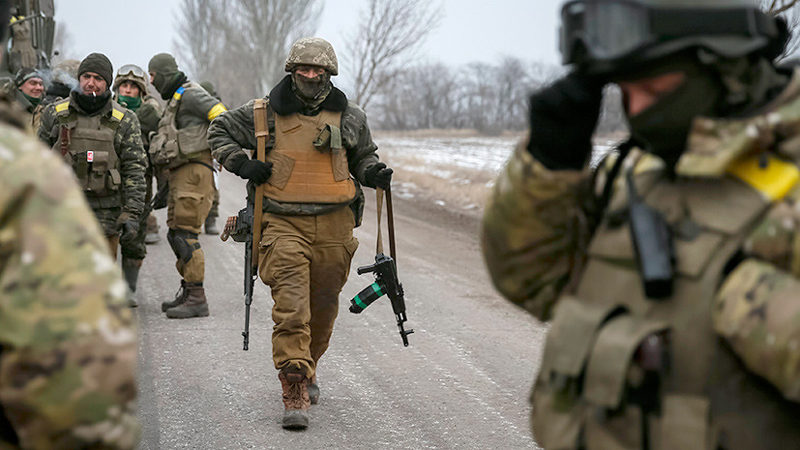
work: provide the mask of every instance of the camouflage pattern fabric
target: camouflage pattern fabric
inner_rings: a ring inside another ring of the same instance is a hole
[[[122,184],[122,206],[121,211],[129,214],[134,217],[138,217],[144,209],[146,186],[144,174],[147,164],[147,157],[143,147],[139,122],[135,114],[129,111],[124,114],[114,136],[114,148],[119,159],[119,168]],[[42,114],[41,123],[38,132],[39,138],[51,147],[57,142],[60,130],[54,105],[49,105]],[[103,220],[109,213],[101,213],[97,211],[114,208],[105,207],[100,204],[96,204],[90,199],[89,203],[98,215],[107,235],[113,235],[118,233],[117,226]],[[74,100],[69,102],[69,108],[72,114],[86,114]],[[98,114],[112,115],[112,101],[110,101]]]
[[[330,74],[334,76],[338,74],[338,61],[334,50],[331,44],[327,41],[323,39],[314,37],[305,37],[296,41],[291,48],[285,64],[285,71],[290,72],[298,65],[306,65],[319,66],[327,70]]]
[[[138,439],[138,426],[134,402],[136,397],[135,372],[137,340],[133,317],[125,302],[125,285],[116,266],[108,254],[108,247],[69,168],[56,156],[35,139],[6,124],[0,124],[0,235],[0,401],[5,417],[14,429],[4,429],[3,437],[16,435],[18,442],[0,442],[0,447],[50,449],[97,448],[133,449]]]
[[[236,158],[235,154],[250,157],[244,149],[256,149],[256,141],[253,115],[254,101],[250,100],[247,104],[223,114],[213,121],[209,129],[209,142],[214,156],[225,168],[232,170],[225,162]],[[341,130],[343,145],[347,152],[347,158],[351,174],[363,185],[365,181],[365,172],[368,167],[378,162],[376,153],[377,147],[372,139],[365,112],[354,103],[349,102],[342,116],[342,125]],[[265,198],[264,211],[283,215],[314,215],[326,213],[338,208],[338,205],[279,203]],[[274,121],[270,121],[270,137],[267,142],[267,153],[274,147]],[[356,202],[363,202],[363,193]],[[360,223],[360,217],[358,213],[356,224]]]
[[[136,112],[137,117],[140,123],[142,139],[145,151],[148,151],[150,140],[150,133],[154,133],[158,131],[158,124],[164,109],[154,97],[148,95],[143,98],[143,102]]]

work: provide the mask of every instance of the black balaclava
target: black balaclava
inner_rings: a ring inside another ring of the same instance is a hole
[[[292,89],[296,96],[305,104],[308,109],[313,110],[317,108],[326,98],[331,91],[332,87],[330,80],[331,74],[326,70],[320,75],[314,79],[299,75],[296,70],[291,73],[292,81]]]

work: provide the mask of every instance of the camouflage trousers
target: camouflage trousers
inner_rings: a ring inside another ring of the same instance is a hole
[[[353,237],[354,219],[352,210],[348,207],[342,207],[328,214],[313,216],[286,216],[264,213],[262,220],[262,235],[260,246],[259,274],[263,282],[271,287],[274,304],[272,312],[274,324],[272,340],[274,365],[278,370],[292,365],[303,370],[309,378],[314,376],[317,363],[328,347],[338,310],[338,296],[349,275],[351,259],[358,246],[358,241]]]
[[[170,170],[168,179],[169,185],[167,220],[167,227],[172,230],[183,230],[198,235],[211,207],[213,196],[213,171],[204,165],[195,163],[188,163]],[[177,257],[176,268],[187,283],[199,283],[204,281],[204,254],[196,237],[186,239],[186,244],[193,248],[191,255],[187,262],[184,258]]]
[[[150,215],[141,215],[139,222],[139,229],[135,241],[121,247],[121,253],[124,259],[143,260],[147,253],[145,241],[145,237],[149,231],[149,219]],[[152,168],[148,165],[145,175],[147,181],[146,184],[145,205],[148,205],[152,200],[153,195],[152,182],[153,173]]]
[[[119,243],[120,231],[117,221],[121,213],[121,208],[106,208],[102,209],[93,209],[93,211],[100,224],[108,243],[111,256],[116,259]]]

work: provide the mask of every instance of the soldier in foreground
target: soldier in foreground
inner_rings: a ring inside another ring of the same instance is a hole
[[[167,169],[169,186],[167,222],[169,229],[167,236],[170,245],[177,258],[176,267],[182,278],[180,287],[174,300],[162,303],[162,309],[169,318],[188,318],[209,316],[209,310],[204,288],[204,254],[198,239],[198,235],[211,207],[214,193],[212,159],[207,137],[208,124],[227,109],[196,83],[189,81],[184,73],[179,71],[175,58],[165,52],[154,56],[149,63],[150,81],[168,103],[158,126],[158,133],[151,142],[150,153],[157,170]]]
[[[72,166],[89,203],[103,228],[109,244],[109,251],[115,259],[120,241],[127,245],[135,240],[139,230],[139,217],[143,210],[146,187],[144,177],[147,160],[142,144],[139,121],[135,115],[112,100],[110,89],[113,71],[111,63],[105,55],[93,52],[81,62],[78,72],[80,90],[71,92],[70,97],[48,106],[43,113],[38,135]]]
[[[378,160],[364,112],[330,82],[330,77],[338,74],[338,63],[332,45],[321,38],[302,38],[292,46],[284,69],[290,73],[266,96],[266,123],[255,124],[254,110],[259,98],[219,117],[209,128],[209,141],[216,157],[226,169],[250,181],[250,188],[265,183],[259,273],[261,280],[271,287],[273,301],[273,360],[282,386],[285,411],[282,424],[285,429],[305,429],[308,424],[308,408],[320,398],[315,374],[319,360],[328,347],[338,309],[338,296],[348,276],[351,259],[358,245],[352,229],[360,224],[363,207],[363,194],[359,184],[387,189],[393,172]],[[269,132],[266,162],[251,159],[244,149],[256,149],[256,129]]]
[[[790,448],[800,443],[800,344],[800,256],[796,242],[800,230],[797,110],[800,106],[800,76],[776,69],[771,61],[781,52],[787,36],[785,24],[760,12],[750,1],[586,0],[566,3],[562,11],[562,56],[573,72],[531,96],[530,135],[516,150],[496,184],[483,221],[483,251],[495,285],[505,296],[542,320],[552,320],[539,375],[534,386],[532,426],[536,440],[546,448]],[[633,138],[594,169],[586,168],[605,83],[616,83],[621,89]],[[632,23],[651,27],[626,35]]]
[[[143,69],[135,65],[129,64],[121,67],[117,72],[113,87],[117,102],[135,113],[139,121],[144,150],[147,154],[149,147],[149,134],[156,131],[161,114],[161,107],[157,100],[147,94],[147,81]],[[148,229],[149,214],[142,214],[139,221],[139,228],[135,239],[121,246],[122,262],[122,269],[131,293],[135,293],[140,268],[147,253],[145,239]],[[153,198],[152,185],[152,179],[154,175],[153,166],[148,155],[145,176],[146,189],[145,204],[149,204]],[[135,300],[131,297],[129,302],[132,306],[136,306]]]
[[[88,448],[134,449],[138,438],[135,401],[136,334],[131,312],[124,305],[124,282],[109,255],[100,230],[69,168],[36,139],[25,132],[24,111],[9,98],[0,98],[0,231],[0,405],[0,448],[68,449]],[[5,41],[9,2],[0,0],[0,43]]]

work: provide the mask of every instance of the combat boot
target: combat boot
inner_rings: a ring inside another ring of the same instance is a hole
[[[205,221],[204,225],[205,233],[211,235],[219,235],[219,230],[217,227],[216,217],[208,216]]]
[[[181,280],[181,284],[179,289],[176,293],[175,298],[171,301],[166,302],[162,302],[161,306],[162,312],[166,312],[168,309],[176,307],[182,304],[186,301],[187,292],[186,288],[186,284],[184,280]]]
[[[319,387],[317,383],[317,378],[315,374],[309,381],[308,390],[310,400],[310,404],[314,405],[319,403],[320,391]]]
[[[122,257],[122,270],[129,289],[127,297],[129,307],[137,307],[138,305],[135,300],[134,296],[136,291],[137,282],[140,269],[142,264],[142,260]]]
[[[202,283],[185,283],[185,301],[181,304],[173,308],[168,309],[166,312],[167,317],[181,319],[197,317],[205,317],[209,315],[209,310],[207,301]]]
[[[308,379],[303,372],[295,368],[285,368],[280,370],[279,374],[279,378],[282,388],[282,397],[285,409],[282,421],[282,427],[286,429],[301,430],[306,429],[309,423],[308,410],[310,407],[310,400],[308,390]]]

